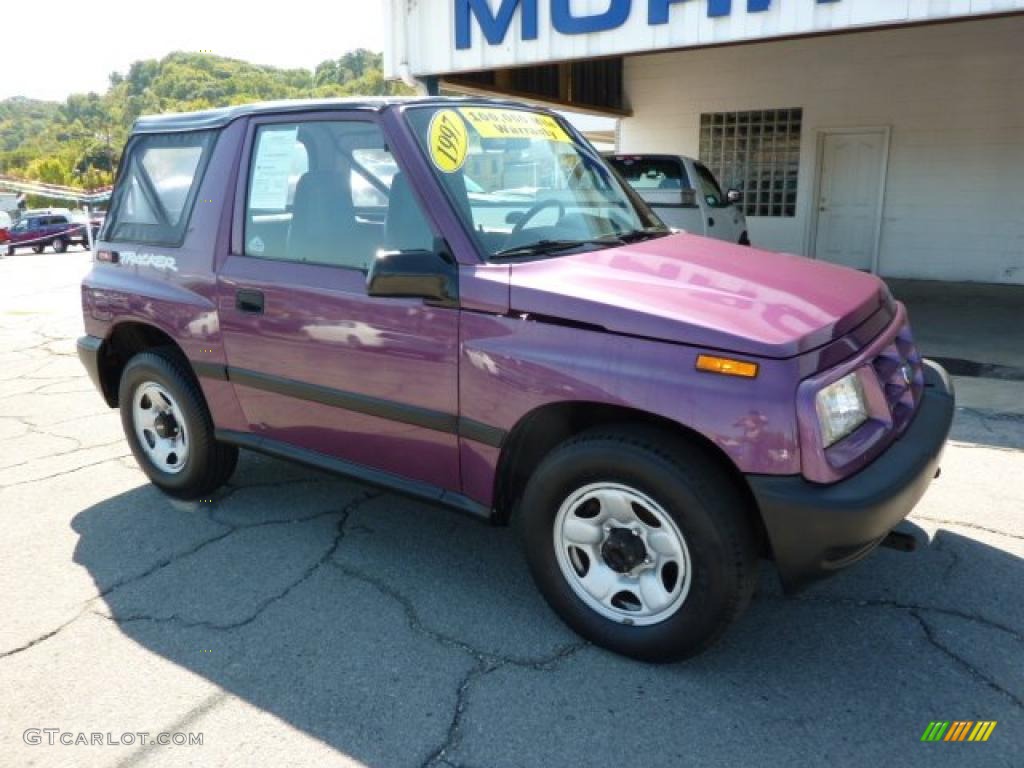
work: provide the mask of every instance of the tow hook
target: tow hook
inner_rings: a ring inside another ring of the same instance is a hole
[[[893,530],[881,541],[881,546],[905,552],[912,552],[916,550],[918,545],[917,539],[911,534]]]

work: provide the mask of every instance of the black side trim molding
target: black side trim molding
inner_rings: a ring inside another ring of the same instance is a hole
[[[458,421],[455,415],[407,405],[365,395],[297,381],[244,369],[228,367],[229,379],[234,383],[322,404],[442,432],[457,433]]]
[[[227,367],[223,364],[189,361],[197,377],[224,381],[228,381]]]
[[[506,436],[506,431],[465,417],[458,417],[458,434],[463,437],[484,444],[494,447],[501,447]]]
[[[383,471],[245,432],[217,429],[214,436],[219,441],[342,475],[409,496],[450,507],[487,521],[492,520],[492,509],[464,495],[430,484],[402,477]]]
[[[470,419],[443,412],[400,403],[389,400],[298,381],[245,369],[208,363],[192,362],[192,366],[198,377],[222,380],[229,380],[233,383],[279,394],[437,431],[453,434],[494,447],[500,447],[506,435],[505,430]]]

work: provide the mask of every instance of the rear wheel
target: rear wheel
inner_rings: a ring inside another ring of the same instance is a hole
[[[52,246],[55,253],[66,253],[68,245],[66,240],[62,238],[58,237],[52,241]]]
[[[671,661],[694,655],[711,645],[746,608],[756,583],[757,557],[755,538],[746,520],[744,496],[735,488],[732,478],[701,450],[658,431],[625,427],[586,432],[555,449],[542,463],[529,482],[521,504],[519,521],[531,571],[548,604],[577,632],[598,645],[631,657],[652,661]]]
[[[238,448],[216,442],[211,417],[198,383],[179,354],[171,349],[159,349],[139,354],[132,358],[123,371],[119,391],[119,404],[123,428],[137,462],[153,483],[170,495],[188,499],[206,496],[227,481],[237,464]]]

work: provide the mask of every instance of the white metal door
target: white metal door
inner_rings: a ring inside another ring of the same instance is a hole
[[[887,130],[879,129],[860,132],[838,132],[825,134],[822,142],[815,251],[816,258],[867,271],[876,271],[888,140]]]

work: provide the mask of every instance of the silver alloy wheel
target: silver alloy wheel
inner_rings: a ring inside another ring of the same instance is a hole
[[[579,488],[562,503],[554,520],[553,540],[558,562],[564,577],[578,597],[602,616],[624,624],[641,626],[659,623],[674,614],[686,599],[691,585],[691,562],[685,539],[670,515],[655,501],[634,488],[617,483],[596,483]]]
[[[150,462],[158,469],[169,474],[176,474],[183,469],[188,457],[189,444],[184,419],[179,407],[164,387],[152,381],[146,381],[136,388],[133,398],[132,421],[138,441]]]

